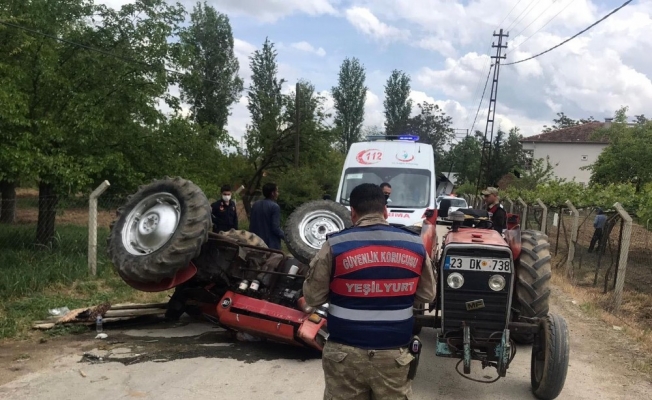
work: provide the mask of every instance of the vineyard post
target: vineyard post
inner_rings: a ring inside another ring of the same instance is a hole
[[[569,250],[567,259],[566,264],[566,275],[570,277],[571,273],[572,262],[574,258],[575,246],[577,239],[579,220],[579,213],[578,211],[570,200],[566,200],[566,204],[571,211],[573,217],[572,224],[571,233],[568,244]]]
[[[630,244],[632,227],[632,217],[627,213],[619,202],[615,202],[614,206],[624,222],[624,226],[621,244],[621,248],[617,268],[617,278],[614,297],[614,305],[613,309],[614,313],[618,313],[622,300],[622,296],[625,280],[625,272],[627,264],[629,248]]]
[[[513,213],[513,202],[509,196],[506,196],[505,199],[509,204],[509,213]]]
[[[517,199],[517,201],[521,204],[522,208],[522,225],[524,229],[527,229],[527,219],[528,207],[524,200],[519,196]]]
[[[89,227],[88,236],[88,265],[91,276],[96,276],[97,272],[97,213],[98,197],[109,188],[110,184],[106,179],[89,196],[89,220],[88,229]]]
[[[547,207],[542,201],[539,197],[535,200],[542,209],[541,229],[540,229],[543,234],[546,234],[547,226]]]

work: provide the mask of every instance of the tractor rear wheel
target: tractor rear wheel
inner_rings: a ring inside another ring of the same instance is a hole
[[[156,283],[168,278],[172,278],[181,269],[189,265],[190,261],[199,255],[203,244],[207,241],[211,225],[211,209],[207,198],[200,188],[190,181],[179,177],[173,178],[166,177],[143,186],[133,195],[128,197],[126,204],[117,210],[117,219],[111,224],[111,232],[108,239],[108,253],[114,267],[122,277],[139,283]]]
[[[566,322],[561,316],[554,314],[550,314],[540,320],[538,333],[536,334],[531,357],[531,384],[534,396],[542,400],[551,400],[557,398],[564,386],[568,368],[569,360],[569,333]]]
[[[532,318],[545,318],[549,311],[549,299],[551,291],[549,284],[552,274],[551,257],[549,249],[550,245],[547,236],[541,232],[532,230],[526,230],[521,233],[521,250],[519,263],[516,269],[516,276],[515,295],[513,307],[517,309],[521,317]],[[518,344],[529,344],[533,342],[534,334],[513,332],[512,337]]]

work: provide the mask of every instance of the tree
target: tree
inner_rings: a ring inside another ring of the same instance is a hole
[[[339,134],[339,144],[344,154],[348,151],[352,143],[360,141],[361,137],[361,130],[364,119],[364,109],[366,98],[366,94],[368,89],[365,85],[366,74],[364,67],[357,58],[346,58],[340,67],[338,78],[338,85],[332,88],[332,94],[334,101],[336,112],[334,122]]]
[[[293,130],[285,124],[284,106],[288,103],[281,92],[284,80],[278,78],[277,53],[272,42],[267,37],[261,49],[255,51],[250,58],[250,65],[252,72],[252,83],[248,95],[248,107],[251,117],[251,123],[247,128],[246,138],[248,157],[254,171],[247,183],[247,192],[244,198],[245,210],[250,213],[251,199],[255,191],[259,187],[265,171],[283,169],[292,161],[293,153]]]
[[[595,117],[591,116],[585,119],[575,120],[567,116],[562,112],[557,113],[558,118],[553,119],[554,124],[550,127],[546,125],[544,125],[542,133],[545,133],[560,129],[566,128],[583,124],[587,123],[596,122]]]
[[[480,166],[480,161],[482,149],[482,134],[478,135],[468,135],[457,144],[452,146],[450,150],[443,156],[442,161],[439,165],[439,172],[456,172],[457,184],[461,185],[465,183],[471,183],[475,185],[477,182],[478,173]]]
[[[588,168],[592,171],[591,184],[632,183],[635,187],[636,193],[640,193],[644,186],[652,181],[652,164],[647,160],[652,151],[652,122],[639,123],[629,127],[627,120],[627,108],[625,107],[617,111],[613,123],[600,134],[607,135],[610,143],[599,156],[595,163]]]
[[[443,155],[443,149],[445,145],[449,143],[454,136],[454,131],[451,127],[452,121],[452,117],[448,116],[438,105],[430,103],[424,101],[423,103],[417,104],[421,112],[414,117],[409,119],[408,126],[411,132],[419,136],[421,140],[432,145],[436,154]]]
[[[231,105],[237,100],[243,89],[243,80],[238,76],[239,64],[234,52],[234,40],[228,16],[218,12],[212,7],[206,4],[197,3],[190,15],[192,23],[186,28],[182,29],[179,35],[179,65],[189,72],[180,77],[179,83],[182,100],[190,104],[193,120],[203,126],[211,126],[210,130],[216,138],[223,139]]]
[[[10,43],[3,43],[3,53],[11,55],[3,59],[1,68],[12,72],[13,85],[24,106],[9,106],[25,113],[7,128],[14,139],[14,150],[26,145],[33,149],[29,169],[39,185],[39,211],[36,240],[37,244],[48,245],[54,235],[56,208],[61,196],[89,187],[106,168],[114,165],[114,170],[129,171],[128,166],[115,166],[119,162],[125,162],[122,149],[143,145],[142,128],[160,121],[162,115],[156,107],[157,99],[164,98],[170,78],[164,68],[170,54],[167,39],[183,19],[183,8],[169,6],[162,0],[138,1],[115,10],[84,0],[33,0],[28,2],[12,2],[3,12],[10,21],[43,33],[64,38],[69,42],[60,42],[47,37],[19,31],[11,32],[15,36]],[[118,56],[112,57],[84,49],[70,42],[104,50]],[[101,22],[87,23],[98,17]],[[22,126],[20,120],[28,121]]]
[[[288,95],[284,97],[286,101],[284,118],[285,122],[290,128],[295,135],[296,131],[296,99],[299,98],[300,120],[300,157],[301,165],[321,165],[326,155],[332,148],[333,143],[338,140],[337,134],[337,130],[331,128],[326,125],[326,120],[332,116],[326,112],[324,104],[327,98],[316,93],[314,85],[308,81],[304,80],[299,80],[299,96],[293,91]]]
[[[409,97],[411,91],[410,82],[410,77],[402,71],[397,70],[393,70],[385,86],[384,114],[386,119],[385,124],[385,130],[387,135],[393,135],[403,133],[408,128],[412,107],[412,101]]]
[[[488,185],[497,185],[501,178],[507,174],[520,175],[526,162],[525,154],[519,141],[523,138],[518,127],[513,127],[508,133],[505,140],[505,132],[499,129],[495,137],[490,161],[491,165],[489,170]]]

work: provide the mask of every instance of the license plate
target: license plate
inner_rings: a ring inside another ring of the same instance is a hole
[[[510,273],[512,270],[511,259],[493,259],[483,258],[467,257],[447,256],[445,260],[444,269],[451,270],[469,270],[474,271],[497,272]]]
[[[467,311],[471,311],[483,308],[485,307],[483,299],[479,299],[481,300],[476,300],[467,302],[465,303]]]

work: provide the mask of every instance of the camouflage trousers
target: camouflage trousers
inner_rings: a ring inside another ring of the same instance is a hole
[[[322,362],[325,378],[325,385],[324,400],[396,400],[412,398],[411,380],[408,380],[409,365],[415,357],[405,348],[390,350],[366,350],[327,341],[323,350]]]

